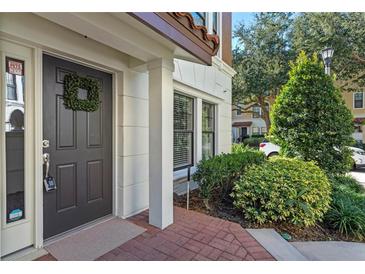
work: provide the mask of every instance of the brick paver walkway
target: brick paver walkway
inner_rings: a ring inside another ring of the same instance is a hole
[[[119,247],[98,258],[98,260],[117,260],[115,261],[136,260],[275,260],[251,235],[238,224],[192,211],[188,211],[182,208],[174,207],[174,223],[164,230],[158,229],[148,224],[148,210],[130,218],[128,220],[147,229],[145,233],[125,243]],[[46,255],[41,260],[49,260],[53,259],[51,255]]]

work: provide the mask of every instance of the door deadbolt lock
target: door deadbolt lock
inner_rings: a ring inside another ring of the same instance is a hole
[[[49,148],[50,142],[49,144],[49,140],[43,140],[42,143],[42,147],[45,148]]]

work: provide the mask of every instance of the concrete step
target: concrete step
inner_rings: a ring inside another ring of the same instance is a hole
[[[283,238],[273,229],[246,229],[273,257],[279,261],[307,261],[307,258],[300,253],[299,251]]]

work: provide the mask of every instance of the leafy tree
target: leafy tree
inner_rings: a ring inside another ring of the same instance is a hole
[[[294,50],[298,53],[303,50],[307,53],[312,54],[315,52],[320,52],[324,47],[329,46],[333,47],[335,51],[331,66],[331,70],[336,76],[335,84],[343,91],[357,91],[361,90],[365,91],[365,13],[301,13],[295,19],[293,25],[292,44]]]
[[[256,15],[254,25],[246,26],[243,22],[237,25],[234,31],[234,35],[238,40],[238,47],[233,50],[233,66],[237,73],[233,80],[233,104],[239,109],[244,112],[249,112],[250,107],[255,104],[261,107],[262,115],[268,129],[270,128],[270,123],[269,110],[265,107],[267,100],[270,96],[275,97],[283,84],[288,80],[287,75],[289,68],[288,62],[291,58],[290,47],[290,39],[291,13],[260,13]]]
[[[281,146],[281,153],[289,157],[297,156],[307,161],[312,160],[316,161],[319,166],[329,173],[342,173],[348,170],[352,161],[350,151],[345,147],[351,144],[353,140],[351,135],[353,131],[352,115],[342,98],[340,91],[334,87],[332,78],[324,73],[324,68],[322,63],[314,54],[312,58],[306,57],[305,53],[301,52],[295,63],[291,63],[290,77],[289,81],[285,84],[277,98],[271,112],[271,116],[272,124],[270,134],[274,142]]]

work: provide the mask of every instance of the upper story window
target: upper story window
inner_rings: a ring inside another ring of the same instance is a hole
[[[252,106],[252,118],[261,118],[262,116],[262,110],[260,106],[256,105]],[[268,113],[269,111],[269,105],[270,104],[266,103],[265,107],[267,111]]]
[[[216,34],[218,33],[218,12],[213,12],[212,15],[212,23],[213,33]]]
[[[252,117],[255,118],[260,118],[261,116],[261,110],[260,106],[256,105],[255,104],[252,108]]]
[[[205,12],[194,12],[190,13],[192,14],[194,21],[195,25],[206,26],[206,21],[207,13]]]
[[[364,107],[364,103],[363,96],[364,98],[363,92],[355,92],[353,96],[353,105],[355,109],[358,108],[362,108]]]

